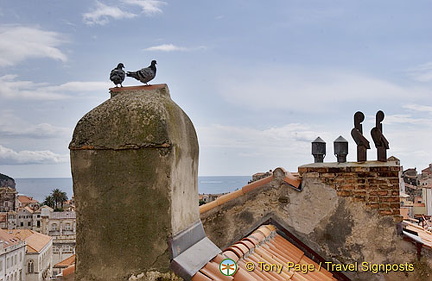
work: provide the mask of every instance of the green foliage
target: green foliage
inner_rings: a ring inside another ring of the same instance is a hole
[[[54,211],[63,211],[63,206],[64,202],[68,200],[67,194],[59,189],[54,189],[51,193],[50,195],[46,196],[43,204],[44,204],[54,209]]]

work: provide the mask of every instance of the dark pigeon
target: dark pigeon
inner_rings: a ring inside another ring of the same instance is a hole
[[[123,70],[124,66],[123,63],[119,63],[116,68],[113,69],[110,74],[110,79],[116,86],[117,88],[120,83],[121,88],[122,86],[123,88],[122,83],[125,79],[125,71]]]
[[[156,72],[156,64],[157,64],[156,60],[152,60],[151,64],[150,66],[146,68],[141,68],[143,69],[134,72],[130,72],[128,71],[126,75],[129,77],[132,77],[147,85],[149,85],[146,83],[150,81],[155,78]]]

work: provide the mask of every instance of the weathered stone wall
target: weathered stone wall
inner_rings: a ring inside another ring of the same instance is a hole
[[[298,168],[302,178],[302,191],[298,191],[288,186],[277,178],[264,186],[202,213],[201,218],[207,234],[212,241],[222,249],[240,239],[262,223],[271,218],[326,260],[341,264],[347,264],[367,262],[377,264],[403,264],[416,262],[416,249],[411,243],[403,240],[397,233],[394,210],[396,206],[385,200],[394,200],[394,190],[398,190],[398,182],[394,180],[398,165],[397,163],[376,164],[370,163],[369,171],[354,168],[357,164],[347,162],[345,170],[332,170],[341,166],[335,163],[322,169],[312,164]],[[387,274],[367,272],[345,272],[344,274],[352,280],[365,280],[369,281],[380,280],[432,280],[427,274],[422,274],[421,267],[430,268],[426,262],[422,261],[413,272],[396,272]],[[370,197],[379,205],[367,203]],[[375,193],[382,190],[387,192],[382,195]],[[343,185],[343,190],[338,188]]]
[[[74,193],[77,206],[77,257],[76,280],[148,280],[170,280],[174,278],[169,268],[170,262],[169,239],[189,226],[199,221],[197,179],[198,157],[198,143],[194,128],[188,116],[171,100],[167,85],[153,85],[112,89],[117,94],[87,114],[78,122],[70,146]]]

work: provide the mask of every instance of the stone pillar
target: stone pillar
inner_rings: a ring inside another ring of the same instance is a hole
[[[77,124],[69,147],[70,149],[74,194],[77,206],[77,252],[76,280],[137,280],[172,280],[177,278],[170,270],[171,251],[168,242],[175,236],[191,226],[200,224],[198,206],[197,174],[198,164],[198,144],[194,126],[182,109],[171,100],[167,84],[118,88],[111,89],[112,98],[87,113]]]

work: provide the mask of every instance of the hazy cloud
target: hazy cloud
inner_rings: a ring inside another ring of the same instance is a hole
[[[257,147],[266,148],[293,149],[295,143],[307,143],[307,145],[320,134],[324,133],[313,129],[306,125],[297,123],[293,123],[278,127],[274,127],[263,129],[259,129],[251,127],[239,127],[224,125],[215,125],[207,127],[198,127],[198,131],[201,143],[203,147],[225,147],[245,149],[249,150]],[[290,143],[290,148],[285,144]]]
[[[431,113],[432,115],[432,106],[423,105],[413,104],[403,105],[404,108],[409,109],[414,111],[423,112]]]
[[[64,62],[67,61],[67,56],[58,48],[66,42],[64,38],[60,33],[43,30],[37,27],[20,26],[12,25],[4,25],[0,27],[0,51],[1,55],[0,60],[0,67],[15,65],[27,59],[38,58],[48,58]]]
[[[6,147],[0,145],[0,165],[12,165],[35,164],[47,164],[64,163],[68,161],[70,155],[60,155],[47,150],[45,151],[31,151],[27,150],[19,151],[18,152]]]
[[[36,83],[32,81],[19,80],[17,75],[13,75],[9,74],[9,75],[0,76],[0,83],[3,87],[0,87],[0,97],[8,99],[44,100],[57,100],[70,98],[67,92],[85,92],[99,90],[104,90],[110,86],[110,82],[77,81],[73,81],[58,85],[50,85],[46,83]]]
[[[432,62],[427,62],[429,63],[426,63],[410,69],[408,71],[408,75],[412,78],[417,81],[424,82],[428,82],[432,81]]]
[[[42,123],[34,125],[26,126],[21,125],[23,124],[12,123],[8,121],[12,120],[8,118],[2,119],[6,121],[0,122],[0,136],[5,137],[18,137],[37,138],[35,139],[44,138],[50,138],[63,137],[68,135],[72,132],[72,128],[57,127],[47,123]],[[22,123],[21,121],[17,123]]]
[[[406,88],[388,81],[353,73],[346,73],[331,70],[313,71],[309,70],[281,68],[266,66],[261,66],[245,70],[228,73],[224,72],[224,76],[218,84],[219,92],[227,102],[246,107],[260,109],[286,109],[307,112],[328,112],[341,106],[351,103],[358,105],[372,102],[376,103],[392,101],[392,102],[412,99],[426,98],[429,94],[427,89],[415,88]]]

